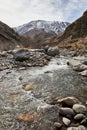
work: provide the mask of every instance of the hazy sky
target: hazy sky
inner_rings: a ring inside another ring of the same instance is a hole
[[[39,20],[58,21],[66,21],[71,22],[73,21],[82,15],[82,14],[87,8],[87,0],[0,0],[0,21],[2,21],[10,26],[17,26],[28,22],[34,20]]]

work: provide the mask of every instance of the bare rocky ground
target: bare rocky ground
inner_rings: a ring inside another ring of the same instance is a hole
[[[56,129],[67,130],[69,126],[70,127],[77,127],[81,125],[84,125],[79,129],[83,130],[86,129],[86,124],[81,124],[81,121],[75,121],[69,114],[68,117],[71,122],[67,127],[64,123],[64,122],[66,115],[61,116],[60,113],[60,109],[61,105],[58,103],[58,99],[62,99],[64,97],[72,96],[76,97],[86,108],[87,94],[87,77],[81,75],[77,72],[72,69],[72,67],[67,65],[67,64],[70,60],[74,60],[79,62],[83,62],[86,58],[82,60],[82,58],[74,57],[72,58],[60,56],[60,58],[57,57],[53,58],[44,54],[43,52],[33,52],[30,59],[22,62],[16,61],[15,60],[11,54],[4,53],[0,55],[0,130],[58,130]],[[58,128],[58,122],[62,124],[62,128]],[[87,112],[81,114],[85,114],[85,120],[87,116]],[[72,107],[67,106],[70,108]],[[82,127],[84,126],[85,128]]]

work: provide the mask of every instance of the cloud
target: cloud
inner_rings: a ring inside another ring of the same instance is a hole
[[[34,20],[39,20],[37,19],[45,20],[54,21],[52,20],[65,21],[70,21],[70,22],[74,21],[77,17],[81,16],[81,15],[86,8],[87,10],[87,0],[42,0],[44,1],[38,0],[16,0],[18,1],[12,0],[0,0],[0,20],[6,23],[11,26],[17,26],[28,22]]]

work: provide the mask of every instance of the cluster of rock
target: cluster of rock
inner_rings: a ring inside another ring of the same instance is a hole
[[[9,68],[12,69],[10,68],[21,67],[19,66],[23,67],[27,67],[38,66],[42,66],[47,65],[50,60],[53,56],[59,55],[59,49],[56,47],[49,47],[51,48],[47,49],[47,51],[44,49],[29,49],[21,48],[13,50],[0,52],[0,70],[9,69]]]
[[[68,130],[86,130],[87,128],[86,129],[87,123],[87,111],[86,104],[84,105],[83,106],[81,102],[79,102],[79,100],[77,98],[73,97],[68,97],[66,98],[65,98],[58,100],[58,103],[62,105],[61,106],[59,109],[59,116],[61,117],[59,122],[55,122],[54,124],[57,130],[58,129],[59,129],[63,127],[63,128],[66,127],[67,129]]]
[[[76,71],[81,75],[87,77],[87,60],[81,61],[72,60],[66,63],[68,64],[68,65],[72,67],[73,70]]]

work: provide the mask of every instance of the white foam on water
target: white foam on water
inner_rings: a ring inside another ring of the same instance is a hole
[[[33,68],[30,70],[30,74],[33,75],[37,75],[42,74],[47,72],[50,73],[51,71],[51,73],[56,70],[63,69],[67,69],[68,68],[66,62],[68,61],[66,59],[62,58],[55,58],[51,60],[48,65],[47,65],[43,67],[39,67]]]

